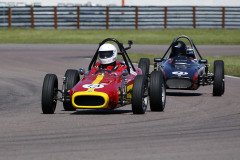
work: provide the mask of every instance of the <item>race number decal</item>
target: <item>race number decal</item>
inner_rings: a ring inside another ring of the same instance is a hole
[[[187,74],[189,73],[180,71],[176,71],[171,73],[179,76],[185,75],[189,75]]]
[[[105,86],[101,84],[86,84],[81,87],[85,88],[89,88],[94,89],[103,88]]]

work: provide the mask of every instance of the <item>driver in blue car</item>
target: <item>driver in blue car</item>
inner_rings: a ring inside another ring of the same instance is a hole
[[[172,51],[170,57],[171,58],[173,57],[186,56],[187,52],[187,47],[185,43],[181,41],[177,41],[173,43],[172,46]]]
[[[117,54],[118,56],[117,50],[115,46],[111,44],[105,43],[100,47],[98,53],[99,51],[99,60],[92,69],[90,73],[90,74],[94,74],[95,73],[99,70],[104,70],[110,72],[108,73],[113,72],[120,73],[127,68],[125,64],[122,64],[116,61],[117,59]]]
[[[177,57],[188,57],[192,60],[195,59],[195,55],[191,52],[188,52],[188,50],[186,44],[182,41],[177,41],[173,43],[172,47],[172,51],[170,57],[170,58]]]

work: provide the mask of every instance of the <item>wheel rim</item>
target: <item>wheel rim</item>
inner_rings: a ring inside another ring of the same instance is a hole
[[[223,77],[222,82],[222,94],[223,94],[225,87],[225,79]]]
[[[142,106],[143,110],[146,110],[148,103],[148,97],[146,97],[142,99]]]
[[[55,110],[57,103],[57,99],[56,99],[58,95],[58,87],[56,82],[54,83],[53,96],[53,108],[51,109]]]
[[[164,106],[165,105],[166,95],[165,85],[163,83],[162,86],[162,106]]]
[[[53,102],[56,106],[57,100],[57,98],[56,100],[58,93],[57,89],[58,90],[59,89],[55,88],[54,87],[53,98]]]
[[[148,92],[148,90],[147,85],[148,87],[147,82],[148,84],[147,80],[144,84],[144,89],[142,101],[142,106],[143,110],[146,110],[148,103],[148,96],[144,94],[146,93],[144,92]]]

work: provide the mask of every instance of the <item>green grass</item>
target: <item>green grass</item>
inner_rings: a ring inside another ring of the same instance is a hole
[[[203,56],[204,59],[207,59],[210,65],[210,71],[213,72],[213,66],[214,60],[222,60],[224,61],[225,69],[225,74],[228,75],[240,77],[240,56],[223,56],[219,57],[211,56]]]
[[[47,30],[29,29],[25,29],[13,28],[11,29],[0,29],[0,43],[30,43],[52,43],[85,44],[97,44],[106,38],[114,38],[118,39],[121,43],[127,43],[127,40],[133,40],[134,44],[153,44],[157,45],[164,44],[170,44],[174,38],[180,35],[186,35],[190,37],[194,41],[196,45],[240,45],[240,30],[206,29],[174,29],[148,30]]]
[[[30,43],[28,44],[37,43],[52,44],[56,43],[67,44],[97,44],[106,38],[117,38],[120,42],[127,43],[127,40],[133,40],[134,44],[149,44],[160,45],[165,44],[169,45],[173,40],[176,37],[180,35],[187,35],[194,41],[196,45],[240,45],[240,30],[204,29],[172,29],[164,30],[166,29],[158,30],[48,30],[26,29],[13,28],[11,29],[0,29],[0,43]],[[213,61],[217,59],[224,60],[225,64],[225,74],[240,77],[240,56],[233,56],[211,57],[204,56],[203,58],[208,59],[210,65],[210,69],[212,72]],[[141,57],[149,57],[153,62],[153,58],[157,55],[147,54],[129,54],[133,62],[138,62]]]
[[[225,74],[228,75],[240,77],[240,56],[223,56],[219,57],[215,56],[203,56],[203,59],[207,59],[209,64],[210,64],[210,72],[213,72],[213,66],[214,60],[223,60],[225,65]],[[130,53],[129,56],[132,61],[133,62],[138,63],[140,58],[149,58],[151,62],[152,66],[153,64],[153,59],[156,58],[161,58],[162,56],[163,55],[146,54],[140,54]]]

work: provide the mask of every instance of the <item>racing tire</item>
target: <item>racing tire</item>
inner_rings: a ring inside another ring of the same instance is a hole
[[[134,80],[133,88],[132,93],[132,108],[133,114],[144,114],[147,108],[148,102],[148,80],[147,76],[143,75],[137,75]]]
[[[149,70],[150,62],[149,58],[141,58],[138,65],[138,68],[141,68],[142,72],[142,75],[146,75],[149,74]]]
[[[165,106],[166,102],[166,85],[164,79],[163,72],[161,71],[153,71],[150,76],[150,85],[149,89],[150,107],[151,111],[164,111]]]
[[[222,96],[220,95],[224,94],[225,88],[224,71],[224,62],[221,60],[218,60],[214,61],[214,75],[213,90],[213,96]]]
[[[78,71],[73,69],[68,69],[65,73],[65,77],[67,78],[66,83],[66,89],[69,90],[73,88],[80,80],[80,77]],[[70,101],[64,101],[63,103],[63,107],[65,111],[74,111],[76,110],[72,105],[71,99]],[[64,93],[67,94],[69,93]]]
[[[58,80],[56,75],[54,74],[47,74],[44,79],[42,90],[42,97],[41,101],[42,105],[42,110],[43,114],[54,114],[56,108],[57,102],[56,98],[58,94]]]

